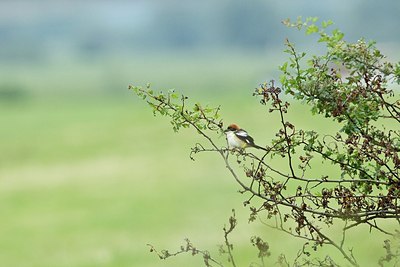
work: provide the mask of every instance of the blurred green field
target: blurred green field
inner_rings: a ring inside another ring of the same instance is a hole
[[[63,66],[51,63],[40,66],[10,66],[1,73],[4,84],[15,84],[24,97],[8,100],[0,99],[0,209],[2,214],[0,222],[0,266],[38,267],[67,266],[202,266],[202,258],[185,255],[162,261],[149,252],[148,242],[160,249],[178,249],[186,237],[201,249],[206,249],[218,256],[218,245],[223,243],[222,228],[235,208],[239,221],[238,229],[232,236],[239,266],[247,266],[256,259],[256,250],[250,246],[249,238],[256,233],[270,243],[272,253],[268,264],[273,265],[280,253],[285,253],[291,261],[304,242],[264,227],[258,223],[247,224],[248,210],[241,205],[245,198],[237,192],[238,186],[215,155],[205,154],[198,156],[195,162],[189,159],[190,146],[202,140],[192,131],[186,129],[176,135],[165,118],[153,117],[150,109],[127,90],[128,83],[143,84],[150,81],[159,89],[172,87],[212,105],[222,105],[222,113],[225,122],[236,121],[251,130],[258,143],[268,142],[277,128],[272,117],[251,96],[251,90],[272,73],[275,65],[266,63],[263,55],[188,59],[174,57],[159,59],[134,58],[118,63],[119,61],[71,63]],[[376,262],[378,255],[383,253],[382,242],[372,235],[365,239],[369,229],[362,229],[350,237],[361,250],[354,253],[363,263]],[[329,131],[331,126],[324,121],[304,116],[305,107],[298,106],[293,118],[306,127],[319,127]],[[221,146],[225,142],[221,136]]]
[[[165,120],[155,119],[144,105],[131,98],[131,102],[121,99],[110,102],[105,99],[90,103],[32,103],[22,107],[7,108],[8,116],[2,116],[2,125],[8,125],[7,130],[2,132],[1,202],[3,217],[1,224],[1,261],[9,266],[144,266],[165,266],[149,253],[145,243],[151,243],[159,247],[177,247],[186,236],[206,248],[215,248],[221,241],[221,229],[230,214],[231,209],[240,207],[241,199],[236,192],[237,188],[215,157],[201,156],[195,164],[188,157],[189,146],[198,140],[189,132],[178,135],[173,134]],[[188,259],[179,259],[183,267]],[[158,138],[163,131],[163,139]],[[172,261],[170,266],[177,266]]]

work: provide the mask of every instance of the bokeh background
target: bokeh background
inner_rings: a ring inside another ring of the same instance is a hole
[[[354,41],[362,37],[378,41],[378,46],[393,62],[400,59],[400,2],[363,0],[291,1],[254,0],[188,1],[169,0],[125,1],[37,1],[1,0],[0,8],[0,266],[200,266],[203,259],[185,255],[164,262],[149,252],[148,242],[160,249],[177,250],[187,236],[200,249],[206,249],[218,256],[218,245],[223,243],[223,227],[234,208],[239,219],[238,229],[232,236],[240,266],[245,266],[256,259],[256,252],[248,240],[256,233],[271,244],[271,264],[275,263],[279,253],[286,253],[291,260],[303,243],[258,224],[247,224],[248,209],[243,207],[244,196],[236,192],[239,188],[217,157],[212,155],[199,155],[194,163],[188,158],[191,145],[202,140],[190,129],[175,135],[166,119],[152,116],[151,110],[127,90],[128,84],[143,85],[150,82],[154,88],[162,90],[174,88],[196,101],[221,106],[225,123],[234,121],[251,130],[258,143],[268,143],[276,127],[266,111],[250,93],[261,82],[279,78],[278,66],[285,62],[284,41],[286,37],[297,43],[297,47],[315,53],[320,49],[313,38],[281,25],[282,19],[313,16],[336,22],[333,27],[345,32],[347,40]],[[365,243],[355,253],[367,263],[385,252],[380,241]],[[293,117],[304,126],[326,128],[325,120],[306,116],[302,113]],[[367,230],[353,237],[356,243],[367,234]]]

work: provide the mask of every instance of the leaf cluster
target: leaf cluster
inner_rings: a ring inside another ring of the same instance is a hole
[[[154,116],[159,115],[170,117],[170,121],[175,132],[177,132],[182,128],[188,128],[191,126],[199,130],[204,130],[219,131],[222,126],[222,120],[220,120],[220,107],[212,108],[208,106],[203,107],[199,102],[190,107],[188,107],[186,103],[189,97],[183,95],[179,96],[173,89],[167,91],[166,93],[162,92],[156,92],[152,89],[150,84],[147,84],[145,88],[138,86],[129,85],[128,89],[133,91],[141,98],[148,103],[148,105],[152,108]]]

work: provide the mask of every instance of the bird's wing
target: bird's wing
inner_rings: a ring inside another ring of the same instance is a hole
[[[235,133],[236,136],[241,140],[245,142],[249,145],[254,146],[254,139],[250,136],[248,134],[245,130],[241,129],[242,130],[237,130]]]

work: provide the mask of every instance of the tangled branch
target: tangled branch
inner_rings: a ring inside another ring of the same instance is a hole
[[[286,21],[287,25],[318,34],[321,42],[327,45],[326,55],[312,57],[307,60],[305,53],[298,53],[294,45],[287,40],[286,45],[290,60],[281,66],[281,86],[276,86],[274,81],[264,83],[256,88],[253,95],[259,98],[262,105],[267,106],[269,113],[278,113],[279,125],[273,141],[262,151],[231,150],[215,142],[223,129],[223,122],[220,118],[220,108],[202,107],[199,103],[189,108],[186,95],[180,97],[172,91],[165,93],[156,93],[149,87],[129,86],[153,108],[154,113],[170,117],[175,132],[182,127],[193,127],[205,140],[207,144],[197,144],[192,148],[190,158],[194,158],[197,153],[217,153],[232,176],[241,188],[241,193],[247,196],[244,205],[250,205],[250,222],[259,218],[264,224],[278,229],[312,244],[314,251],[325,244],[336,248],[352,266],[359,266],[351,249],[346,248],[346,232],[361,225],[366,225],[382,234],[391,236],[395,235],[394,229],[380,222],[390,220],[400,224],[400,179],[399,175],[400,159],[400,101],[391,86],[400,83],[400,65],[384,61],[384,57],[373,43],[367,43],[363,40],[353,43],[344,42],[342,32],[335,30],[329,35],[325,30],[330,23],[323,23],[321,28],[315,25],[313,20],[294,23]],[[291,111],[291,104],[283,98],[284,94],[308,104],[313,114],[321,114],[337,123],[339,129],[335,134],[323,135],[313,130],[305,130],[287,119],[287,113]],[[310,168],[321,163],[333,166],[335,170],[315,177]],[[326,227],[338,222],[343,222],[341,237],[331,236]],[[235,225],[230,224],[230,228],[224,228],[225,240],[231,265],[236,266],[226,237]],[[275,158],[286,159],[286,166],[275,165]],[[262,247],[262,242],[255,240],[253,244]],[[388,253],[390,259],[398,254]]]

